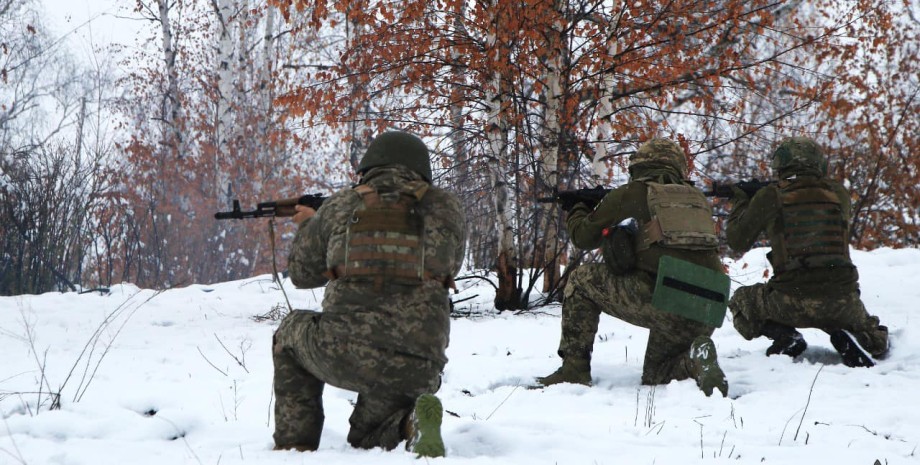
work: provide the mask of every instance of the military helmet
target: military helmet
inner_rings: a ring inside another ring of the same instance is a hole
[[[771,165],[774,171],[779,173],[791,169],[798,169],[817,170],[824,176],[827,170],[827,162],[821,148],[814,140],[804,137],[791,137],[783,140],[773,153]]]
[[[372,168],[392,164],[398,164],[409,168],[421,175],[427,182],[432,183],[432,173],[428,149],[424,143],[419,137],[403,131],[388,131],[379,135],[372,140],[365,154],[357,167],[357,173],[362,174]]]
[[[629,168],[639,165],[652,162],[662,163],[673,167],[678,170],[682,178],[685,178],[687,174],[687,159],[681,147],[672,141],[662,138],[652,138],[640,146],[638,150],[629,157]]]

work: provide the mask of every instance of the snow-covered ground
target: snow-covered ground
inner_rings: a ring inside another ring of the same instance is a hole
[[[920,318],[910,318],[920,301],[920,250],[881,250],[852,253],[860,270],[864,303],[891,329],[893,353],[872,369],[843,367],[825,335],[813,330],[802,331],[811,345],[801,361],[763,356],[768,340],[744,341],[727,321],[713,336],[730,383],[729,398],[705,397],[690,380],[652,388],[638,385],[647,331],[604,316],[598,334],[593,365],[594,387],[562,385],[530,391],[522,385],[558,367],[559,306],[518,314],[486,312],[492,297],[488,284],[465,289],[455,299],[480,295],[457,306],[479,315],[453,320],[449,359],[439,395],[447,411],[443,429],[449,457],[430,462],[490,464],[684,464],[691,463],[874,464],[920,463],[920,342],[911,337],[920,327]],[[158,293],[128,285],[116,286],[109,295],[63,293],[0,298],[0,464],[253,464],[313,463],[326,465],[420,463],[407,451],[355,450],[345,441],[354,393],[329,387],[325,392],[326,424],[319,452],[273,452],[271,334],[279,322],[253,320],[284,303],[284,296],[266,275],[252,279],[207,286],[197,285]],[[756,250],[729,265],[735,286],[764,280],[765,250]],[[323,290],[293,290],[288,283],[288,295],[294,307],[316,309]],[[48,386],[61,393],[61,409],[49,410]]]

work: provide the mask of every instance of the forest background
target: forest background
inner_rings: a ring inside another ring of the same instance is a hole
[[[543,282],[540,301],[554,300],[565,271],[595,255],[568,247],[558,206],[534,202],[555,190],[623,183],[627,156],[644,140],[655,135],[677,140],[689,156],[691,177],[703,189],[711,182],[770,177],[769,156],[778,141],[791,134],[813,137],[827,149],[831,176],[843,182],[852,192],[851,244],[856,248],[916,247],[920,239],[920,4],[914,0],[694,0],[648,1],[478,0],[474,1],[136,0],[117,15],[142,25],[132,43],[94,44],[90,60],[76,60],[64,33],[51,29],[39,0],[0,0],[0,295],[88,289],[123,282],[156,289],[233,280],[282,268],[293,229],[287,221],[215,221],[212,214],[239,198],[245,209],[258,202],[316,192],[329,193],[355,183],[354,168],[372,137],[385,129],[403,129],[422,135],[431,149],[436,184],[459,193],[473,232],[467,262],[472,277],[494,278],[496,309],[520,309],[532,304],[530,283]]]

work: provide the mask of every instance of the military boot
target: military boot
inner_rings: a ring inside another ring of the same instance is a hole
[[[871,367],[875,365],[868,353],[857,343],[854,337],[844,330],[837,330],[830,333],[831,343],[841,356],[844,364],[849,367]]]
[[[778,354],[785,355],[794,358],[803,353],[807,347],[807,343],[800,332],[793,327],[781,324],[772,321],[768,321],[763,325],[762,334],[773,341],[772,345],[766,349],[766,355],[769,356]]]
[[[445,446],[441,434],[441,426],[443,415],[443,409],[440,400],[432,394],[423,394],[417,398],[414,408],[406,424],[406,432],[408,439],[406,447],[409,451],[416,453],[418,457],[442,457],[446,455]]]
[[[722,393],[723,397],[727,396],[728,388],[728,384],[723,371],[718,364],[717,355],[713,341],[708,336],[699,336],[693,342],[690,349],[690,355],[697,383],[701,391],[705,393],[707,397],[712,395],[714,389],[718,389]]]
[[[579,357],[570,357],[563,358],[562,366],[550,375],[536,378],[538,385],[534,387],[539,388],[561,383],[569,383],[591,386],[591,376],[590,359]]]

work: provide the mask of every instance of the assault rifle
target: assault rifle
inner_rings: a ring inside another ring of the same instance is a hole
[[[235,199],[232,202],[232,211],[218,212],[214,216],[216,220],[233,219],[240,219],[266,217],[292,217],[296,212],[295,205],[302,205],[307,206],[315,210],[319,208],[328,197],[322,195],[323,194],[309,194],[298,197],[258,203],[255,210],[247,211],[241,211],[239,200]]]
[[[703,193],[708,197],[714,197],[731,199],[734,195],[732,187],[737,187],[748,195],[748,197],[752,197],[761,189],[769,185],[777,183],[774,181],[761,181],[754,179],[747,181],[742,181],[734,184],[728,183],[712,182],[711,191]]]
[[[611,190],[602,186],[598,186],[593,188],[585,188],[574,190],[564,190],[560,191],[554,189],[552,197],[542,197],[537,199],[537,203],[559,203],[561,207],[564,211],[569,211],[578,203],[583,203],[593,209],[606,195]]]

